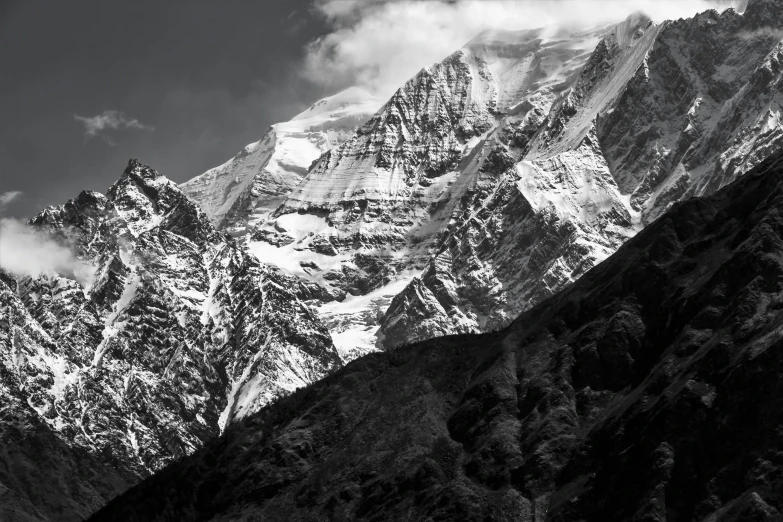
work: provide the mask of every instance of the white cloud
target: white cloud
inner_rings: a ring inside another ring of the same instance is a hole
[[[15,219],[3,218],[0,222],[0,268],[4,269],[16,276],[27,276],[36,277],[42,274],[54,273],[78,281],[83,287],[88,288],[92,283],[95,273],[95,267],[88,262],[78,259],[70,248],[56,241],[47,235],[30,227]]]
[[[4,212],[10,203],[22,196],[24,194],[20,191],[8,191],[0,194],[0,213]]]
[[[143,123],[134,118],[127,118],[122,112],[114,110],[107,110],[95,116],[89,117],[74,115],[74,119],[83,123],[85,130],[85,135],[87,139],[98,136],[105,140],[108,144],[113,146],[115,143],[108,138],[105,131],[126,128],[154,131],[154,127]]]
[[[739,34],[740,38],[747,39],[755,39],[762,36],[765,36],[772,39],[779,40],[783,39],[783,29],[776,28],[772,27],[763,27],[756,30],[743,32]]]
[[[422,68],[443,59],[482,31],[492,28],[512,30],[557,25],[573,29],[587,28],[620,21],[635,11],[642,11],[656,21],[686,17],[711,8],[723,9],[736,6],[741,0],[532,0],[510,1],[496,0],[317,0],[316,8],[332,27],[332,31],[309,44],[303,74],[308,80],[335,90],[354,83],[386,97]]]

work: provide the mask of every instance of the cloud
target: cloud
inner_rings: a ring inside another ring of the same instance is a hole
[[[89,117],[74,115],[74,119],[83,123],[85,128],[85,135],[86,139],[98,136],[112,146],[116,144],[105,134],[109,130],[117,130],[122,128],[154,131],[154,127],[142,123],[138,120],[134,118],[127,118],[122,112],[114,110],[107,110],[95,116]]]
[[[762,37],[766,37],[778,40],[783,40],[783,29],[776,28],[772,27],[763,27],[757,29],[753,31],[746,31],[739,34],[739,37],[743,39],[750,40]]]
[[[315,9],[331,27],[331,31],[308,45],[303,74],[306,79],[333,90],[341,89],[349,85],[358,85],[386,97],[422,68],[443,59],[481,32],[490,28],[514,30],[556,25],[575,30],[621,21],[634,11],[642,11],[656,21],[686,17],[711,8],[737,7],[741,0],[624,0],[525,0],[515,1],[493,0],[316,0]]]
[[[9,204],[24,194],[20,191],[7,191],[9,192],[0,193],[0,213],[3,213],[5,211]]]
[[[61,276],[76,280],[85,288],[90,288],[95,274],[95,267],[91,264],[76,257],[72,249],[56,241],[49,236],[26,225],[18,220],[3,217],[0,221],[0,267],[18,277],[28,276],[36,277],[42,274],[56,273]]]

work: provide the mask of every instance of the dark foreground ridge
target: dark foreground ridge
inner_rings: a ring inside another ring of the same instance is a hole
[[[762,521],[783,519],[783,302],[783,156],[777,154],[740,180],[712,196],[681,202],[571,287],[525,313],[502,333],[447,337],[359,359],[333,375],[235,423],[223,436],[126,492],[94,516],[92,520],[419,520]]]

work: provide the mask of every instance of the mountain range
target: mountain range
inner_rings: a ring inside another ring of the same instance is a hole
[[[744,11],[707,11],[689,19],[656,23],[640,13],[614,25],[575,32],[550,28],[482,33],[447,58],[417,73],[385,102],[355,87],[317,102],[288,122],[278,123],[227,162],[179,185],[134,159],[104,195],[87,189],[64,205],[46,208],[28,223],[28,230],[67,245],[90,272],[24,276],[0,270],[0,437],[0,514],[0,520],[80,520],[136,484],[94,517],[100,520],[292,519],[553,520],[777,520],[781,515],[776,381],[777,299],[783,84],[782,4],[777,0],[750,0]]]
[[[780,310],[783,305],[783,155],[778,152],[741,179],[712,195],[676,203],[617,252],[567,288],[522,314],[501,332],[445,336],[358,359],[331,375],[234,424],[224,435],[112,501],[90,520],[365,520],[630,521],[643,520],[780,521],[783,497],[782,325]]]
[[[711,193],[733,180],[781,146],[780,41],[774,29],[783,10],[777,2],[752,1],[744,13],[707,11],[691,19],[656,23],[637,13],[618,25],[571,34],[547,29],[485,32],[441,62],[423,70],[399,89],[352,137],[321,155],[301,182],[270,213],[241,221],[251,230],[245,247],[263,261],[324,288],[313,303],[346,358],[444,334],[489,331],[504,327],[520,313],[568,285],[604,259],[677,200]],[[338,95],[346,104],[356,95],[354,115],[367,101],[353,90]]]

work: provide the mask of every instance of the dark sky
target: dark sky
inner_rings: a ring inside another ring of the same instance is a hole
[[[596,18],[620,20],[638,8],[659,19],[691,15],[699,10],[729,4],[737,0],[513,0],[483,4],[484,0],[446,0],[439,2],[395,2],[387,0],[211,0],[144,0],[122,1],[90,0],[0,0],[0,216],[28,218],[47,205],[63,203],[85,188],[104,192],[119,177],[129,157],[136,157],[179,183],[226,161],[248,143],[259,140],[270,124],[287,120],[317,100],[353,83],[372,88],[373,81],[393,88],[424,65],[438,61],[484,29],[513,22],[515,29],[571,20],[591,26]],[[76,115],[89,119],[107,111],[121,111],[133,125],[90,137]],[[339,54],[329,45],[314,47],[325,51],[307,53],[307,44],[326,34],[322,42],[340,42]],[[303,66],[306,55],[310,69]]]
[[[325,23],[311,8],[308,0],[265,0],[229,2],[161,1],[108,2],[104,1],[0,2],[0,194],[16,190],[24,193],[10,204],[3,216],[30,217],[46,205],[63,203],[85,187],[104,192],[120,175],[129,157],[137,157],[179,183],[229,159],[246,144],[259,138],[270,124],[287,119],[328,93],[299,77],[299,67],[306,43],[326,31]],[[113,146],[101,137],[85,138],[84,125],[73,116],[91,117],[108,110],[120,111],[155,130],[128,128],[106,133]]]

